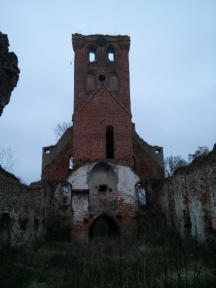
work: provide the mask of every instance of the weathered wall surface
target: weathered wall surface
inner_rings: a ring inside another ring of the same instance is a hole
[[[42,192],[41,187],[35,186],[29,186],[23,185],[8,174],[7,179],[0,176],[0,243],[10,243],[17,246],[24,245],[28,245],[39,238],[44,232],[42,215],[46,216],[46,211],[45,207],[47,206],[42,199]]]
[[[0,116],[2,115],[3,109],[9,102],[11,95],[11,93],[17,84],[19,77],[20,69],[19,71],[18,65],[18,61],[17,57],[13,52],[9,52],[9,44],[7,35],[0,32]]]
[[[107,159],[106,150],[106,126],[113,126],[114,140],[114,157],[115,161],[131,166],[133,166],[132,155],[133,157],[132,143],[131,120],[131,115],[120,106],[112,96],[105,88],[101,87],[101,89],[97,92],[80,112],[74,116],[73,124],[73,135],[74,161],[74,165],[80,165],[88,161],[93,161],[97,159]]]
[[[160,199],[160,203],[163,210],[170,222],[172,224],[177,226],[182,235],[191,235],[201,241],[205,241],[209,237],[216,232],[216,149],[215,149],[207,155],[203,155],[196,159],[189,165],[187,167],[178,169],[173,177],[170,178],[165,181]]]
[[[68,231],[71,231],[72,214],[71,209],[71,192],[70,185],[64,181],[60,182],[43,182],[33,183],[29,186],[21,184],[17,178],[0,168],[0,244],[5,244],[9,243],[14,246],[31,246],[34,241],[45,239],[48,233],[50,237],[61,238],[70,240],[70,233],[68,233],[69,237],[64,234]]]
[[[42,180],[62,180],[66,179],[70,172],[71,172],[69,168],[69,161],[70,157],[73,157],[73,145],[72,141],[73,137],[73,127],[69,127],[65,132],[59,140],[56,145],[49,146],[47,147],[43,147],[42,162]]]
[[[135,170],[141,178],[142,180],[149,179],[163,179],[164,177],[163,151],[163,148],[158,146],[152,146],[142,140],[133,128],[133,148],[134,168]]]
[[[115,164],[111,161],[104,162],[98,162],[88,163],[76,170],[69,176],[68,181],[72,187],[72,208],[73,212],[72,227],[72,238],[80,239],[88,239],[91,227],[95,220],[100,217],[103,216],[109,217],[119,228],[119,232],[122,234],[130,234],[134,231],[136,231],[135,217],[138,211],[138,200],[135,186],[139,181],[139,177],[132,171],[130,167]]]

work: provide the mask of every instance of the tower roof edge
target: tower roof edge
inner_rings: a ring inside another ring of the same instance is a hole
[[[109,42],[126,41],[130,41],[130,37],[127,35],[114,35],[98,34],[84,35],[77,33],[73,34],[72,35],[72,40],[78,40],[91,41],[89,42],[95,41],[100,37],[102,37],[108,41]]]

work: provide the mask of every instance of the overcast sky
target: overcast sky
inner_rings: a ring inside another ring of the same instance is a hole
[[[10,51],[14,51],[18,57],[21,72],[17,87],[13,91],[9,105],[5,108],[0,121],[0,149],[10,147],[13,151],[15,159],[14,173],[28,183],[39,180],[41,175],[41,157],[42,147],[55,144],[54,128],[59,122],[71,120],[73,111],[73,100],[74,56],[71,41],[71,33],[92,34],[126,34],[131,37],[130,60],[130,79],[132,112],[137,131],[143,139],[152,145],[164,146],[164,155],[180,155],[187,159],[187,155],[194,152],[198,146],[206,145],[211,150],[216,139],[216,0],[169,0],[111,0],[107,1],[97,0],[86,1],[64,0],[0,0],[0,31],[9,35]]]

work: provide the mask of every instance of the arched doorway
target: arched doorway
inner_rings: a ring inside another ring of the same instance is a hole
[[[117,235],[118,233],[118,226],[116,222],[110,217],[107,216],[107,215],[103,215],[95,219],[90,228],[89,235],[90,239],[101,238],[109,238]]]

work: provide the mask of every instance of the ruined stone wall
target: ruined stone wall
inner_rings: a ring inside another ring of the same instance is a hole
[[[120,235],[131,234],[136,233],[136,222],[135,217],[138,211],[138,202],[135,185],[139,182],[139,177],[128,167],[112,163],[112,161],[108,161],[106,162],[95,162],[84,165],[75,171],[69,176],[68,181],[72,187],[72,209],[73,213],[72,226],[72,238],[86,240],[88,239],[92,226],[97,219],[104,216],[109,218],[119,229]]]
[[[149,179],[162,179],[164,176],[164,171],[163,164],[161,165],[156,161],[155,160],[148,151],[145,150],[145,147],[142,146],[142,143],[140,143],[135,139],[137,138],[133,138],[133,147],[134,167],[135,171],[139,174],[142,180]],[[156,148],[152,147],[153,153],[155,153]],[[163,151],[160,151],[161,155],[158,156],[162,156],[162,160],[163,158]]]
[[[67,130],[59,140],[57,144],[43,148],[42,163],[42,180],[54,180],[59,179],[63,180],[67,178],[67,177],[71,171],[69,168],[69,163],[70,157],[73,157],[73,141],[72,143],[73,135],[73,128],[71,127],[67,129]]]
[[[71,207],[71,195],[70,184],[63,182],[53,182],[55,181],[33,183],[29,186],[21,184],[19,180],[16,177],[0,168],[0,245],[10,244],[13,246],[31,246],[36,241],[43,240],[47,237],[56,239],[71,240],[70,235],[72,218]]]
[[[0,175],[0,243],[9,243],[15,246],[20,246],[25,245],[29,246],[33,241],[39,238],[44,231],[41,218],[43,206],[45,206],[42,200],[42,191],[40,187],[34,186],[28,186],[21,184],[18,180],[14,180],[14,178],[8,174],[6,179]]]
[[[9,52],[9,44],[7,35],[0,32],[0,117],[2,113],[4,108],[9,102],[11,95],[11,93],[17,84],[19,77],[20,69],[19,71],[18,65],[18,61],[17,57],[13,52]]]
[[[207,155],[201,156],[194,160],[191,164],[186,167],[178,169],[173,177],[166,179],[166,180],[163,186],[162,193],[160,197],[160,205],[171,225],[176,225],[183,236],[191,235],[201,241],[205,241],[207,238],[212,236],[216,231],[216,149],[215,149]]]

